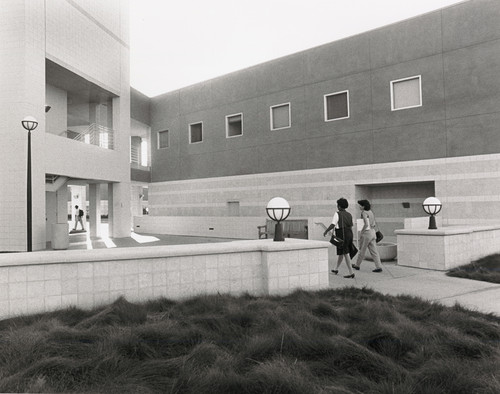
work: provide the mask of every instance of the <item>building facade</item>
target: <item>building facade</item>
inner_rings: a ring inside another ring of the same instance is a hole
[[[40,124],[32,133],[32,226],[33,250],[46,249],[46,241],[51,241],[53,224],[65,224],[68,220],[68,206],[77,204],[85,209],[89,218],[89,228],[92,235],[99,235],[101,215],[101,190],[105,189],[111,236],[129,236],[131,220],[129,44],[128,33],[128,0],[87,0],[83,1],[63,0],[4,0],[0,14],[0,113],[2,119],[0,130],[4,143],[0,148],[2,163],[0,173],[0,251],[24,251],[27,246],[27,133],[20,124],[26,115],[34,116]]]
[[[437,196],[443,203],[442,218],[445,225],[498,222],[500,210],[500,2],[493,0],[471,0],[407,20],[275,60],[155,97],[151,99],[152,182],[148,191],[151,215],[175,217],[208,217],[233,216],[265,218],[265,205],[274,196],[286,197],[292,207],[292,218],[331,217],[335,209],[335,202],[341,195],[349,199],[352,213],[358,215],[355,201],[362,198],[371,200],[383,231],[391,235],[407,217],[425,216],[421,204],[427,196]]]
[[[382,230],[389,240],[407,218],[425,216],[421,204],[427,196],[436,196],[444,203],[440,216],[444,225],[497,223],[500,212],[500,4],[495,0],[472,0],[301,52],[151,98],[129,87],[128,0],[4,0],[0,17],[0,133],[6,143],[1,145],[0,192],[0,253],[27,249],[27,134],[20,122],[27,115],[35,116],[40,124],[32,133],[32,226],[33,250],[44,249],[53,236],[54,225],[67,223],[68,213],[75,204],[86,208],[91,235],[99,235],[102,214],[108,216],[111,237],[129,236],[133,217],[142,216],[147,198],[150,216],[141,218],[142,231],[154,221],[155,231],[223,237],[258,238],[256,226],[266,222],[265,204],[274,196],[286,197],[292,208],[290,219],[308,220],[308,238],[322,238],[322,228],[333,214],[338,197],[348,198],[353,216],[358,216],[355,200],[370,199]]]

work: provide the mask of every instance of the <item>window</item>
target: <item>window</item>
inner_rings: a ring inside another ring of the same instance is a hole
[[[349,91],[342,91],[340,92],[333,93],[324,96],[324,111],[325,121],[332,121],[342,119],[349,118]]]
[[[158,132],[158,145],[157,143],[158,149],[160,149],[169,148],[169,134],[168,130],[164,130],[166,131],[162,131]]]
[[[291,127],[290,103],[287,103],[278,105],[270,107],[270,112],[271,130],[275,130],[280,129],[287,128]]]
[[[241,136],[243,132],[242,123],[242,113],[238,114],[230,115],[226,116],[226,137],[228,138],[232,137]]]
[[[190,144],[203,142],[202,141],[203,137],[202,132],[203,134],[203,126],[202,122],[198,122],[200,123],[194,123],[189,125],[189,130],[190,134],[189,135],[189,142]]]
[[[422,106],[421,81],[421,76],[415,76],[413,77],[392,81],[391,82],[391,110],[397,110],[404,109]]]

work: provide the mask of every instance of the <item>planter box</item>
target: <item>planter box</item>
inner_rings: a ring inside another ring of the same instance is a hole
[[[377,246],[381,261],[389,261],[394,260],[397,256],[397,244],[388,242],[382,242],[378,244],[377,245]],[[365,259],[369,260],[373,260],[368,250],[367,250],[365,255]]]

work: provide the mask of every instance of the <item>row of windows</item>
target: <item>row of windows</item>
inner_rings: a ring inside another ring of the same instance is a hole
[[[421,75],[407,78],[396,80],[390,82],[391,101],[391,111],[417,107],[422,106],[421,82]],[[324,118],[325,122],[333,121],[350,118],[349,105],[349,91],[347,90],[324,95]],[[284,103],[270,107],[270,130],[276,130],[291,128],[291,103]],[[243,135],[243,113],[238,113],[226,116],[226,138],[237,137]],[[203,141],[203,122],[189,124],[189,144],[199,143]],[[158,132],[158,149],[169,148],[169,132],[166,130]]]

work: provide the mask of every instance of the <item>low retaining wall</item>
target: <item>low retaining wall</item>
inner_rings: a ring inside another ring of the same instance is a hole
[[[466,264],[485,256],[496,253],[500,253],[500,225],[494,226],[454,226],[438,228],[437,230],[415,229],[396,230],[397,238],[397,247],[398,265],[408,266],[438,270],[446,270]]]
[[[144,216],[134,216],[134,231],[139,233],[154,234],[184,235],[193,236],[212,237],[242,239],[258,239],[258,226],[266,225],[266,217],[188,217],[166,216],[158,216],[146,215]]]
[[[0,255],[0,318],[6,318],[22,314],[44,312],[64,307],[75,306],[87,309],[111,302],[123,295],[130,301],[143,301],[160,297],[179,299],[201,294],[228,293],[236,295],[246,292],[256,295],[286,294],[296,289],[317,290],[328,287],[328,242],[286,239],[284,243],[267,240],[240,241],[206,244],[84,250],[51,251]]]

